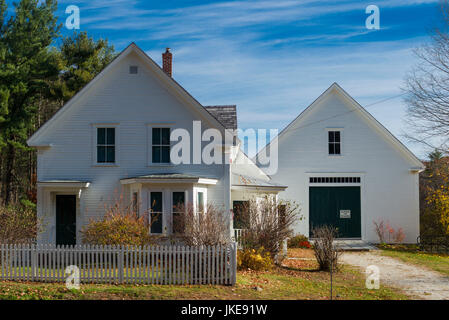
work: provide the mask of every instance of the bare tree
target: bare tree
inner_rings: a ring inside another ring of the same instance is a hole
[[[430,44],[425,45],[415,50],[415,53],[419,60],[419,64],[406,76],[406,90],[407,94],[405,100],[408,107],[408,117],[413,128],[414,136],[407,136],[410,140],[424,144],[433,149],[437,149],[445,153],[449,151],[449,35],[448,30],[449,24],[449,0],[445,0],[440,2],[442,16],[444,24],[443,28],[434,30]]]

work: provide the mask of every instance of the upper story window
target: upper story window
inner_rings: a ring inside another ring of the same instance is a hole
[[[170,128],[157,128],[153,127],[152,130],[152,163],[157,164],[166,164],[170,163]]]
[[[115,128],[111,128],[97,127],[97,163],[115,163],[116,161],[115,157],[116,145],[115,132]]]
[[[341,153],[341,132],[339,131],[328,131],[328,147],[329,155],[340,155]]]

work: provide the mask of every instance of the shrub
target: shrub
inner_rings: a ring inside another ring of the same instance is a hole
[[[298,206],[293,203],[287,201],[279,202],[275,199],[271,197],[267,197],[260,201],[249,200],[241,211],[241,218],[246,228],[242,235],[241,242],[244,249],[253,249],[257,250],[262,248],[270,254],[272,258],[277,258],[282,248],[282,242],[293,235],[292,225],[300,219]]]
[[[172,229],[175,231],[175,235],[182,237],[185,243],[192,246],[207,245],[216,245],[220,244],[225,245],[231,243],[229,225],[225,212],[218,207],[210,203],[201,211],[195,211],[192,204],[187,204],[187,206],[178,206],[176,209],[177,214],[173,221],[173,225]]]
[[[239,250],[237,256],[237,266],[238,270],[249,270],[247,269],[258,271],[265,271],[270,270],[273,266],[273,260],[269,252],[265,251],[263,247],[256,250],[254,249],[249,249]]]
[[[40,232],[42,228],[37,218],[36,210],[34,208],[25,206],[7,206],[9,207],[0,206],[0,243],[11,244],[22,244],[34,242],[38,232]]]
[[[338,230],[334,227],[328,226],[321,226],[312,230],[312,234],[314,238],[314,243],[313,247],[315,256],[319,266],[319,269],[325,271],[330,271],[332,265],[332,270],[338,271],[338,261],[341,253],[338,249],[334,244],[334,241],[338,234]]]
[[[373,221],[374,226],[377,237],[378,235],[379,243],[381,244],[390,243],[394,243],[399,244],[403,242],[405,238],[405,235],[402,228],[395,229],[390,225],[389,221],[384,222],[384,220],[380,219],[377,221]]]
[[[291,248],[301,248],[308,245],[305,245],[306,242],[310,244],[307,237],[301,234],[298,234],[288,239],[288,247]]]
[[[123,206],[123,197],[121,196],[114,204],[109,206],[105,205],[105,216],[100,220],[90,220],[89,224],[82,228],[83,242],[88,244],[103,245],[146,245],[151,244],[154,240],[149,231],[150,225],[147,218],[143,217],[138,217],[131,206]]]

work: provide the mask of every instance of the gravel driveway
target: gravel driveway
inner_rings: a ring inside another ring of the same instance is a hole
[[[368,265],[376,265],[380,270],[380,285],[387,285],[401,289],[406,293],[420,298],[430,300],[449,300],[449,277],[423,267],[419,267],[414,265],[408,264],[394,258],[382,256],[379,252],[372,251],[368,252],[345,252],[340,260],[344,263],[359,267],[365,270]]]

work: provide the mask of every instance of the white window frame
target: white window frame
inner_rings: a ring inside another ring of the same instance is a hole
[[[100,167],[115,167],[119,166],[120,161],[119,157],[120,153],[119,151],[120,145],[120,138],[119,123],[93,123],[92,126],[92,162],[93,166]],[[99,163],[97,157],[97,138],[98,128],[115,128],[115,163]]]
[[[194,206],[194,211],[195,213],[198,212],[198,193],[201,192],[203,193],[203,206],[205,213],[207,210],[207,188],[199,187],[194,187],[194,196],[193,200]]]
[[[148,123],[147,126],[147,166],[155,166],[160,167],[173,166],[173,163],[171,161],[171,156],[170,158],[170,162],[168,163],[153,163],[152,160],[152,146],[153,148],[152,139],[152,129],[155,128],[169,128],[170,130],[170,134],[171,134],[174,124],[173,122],[163,122],[159,123]],[[171,139],[170,142],[170,152],[171,152],[173,145]]]
[[[335,127],[331,128],[326,128],[326,138],[325,136],[326,142],[326,152],[329,157],[339,157],[343,156],[343,143],[344,139],[343,134],[343,128],[339,127]],[[333,132],[331,131],[339,132],[340,134],[340,154],[330,154],[329,151],[329,132]]]

